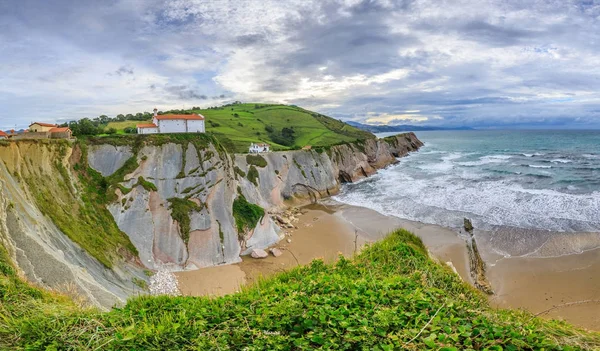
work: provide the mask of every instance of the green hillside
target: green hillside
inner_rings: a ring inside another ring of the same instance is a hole
[[[299,149],[307,145],[316,146],[325,146],[374,137],[371,133],[358,129],[338,120],[294,106],[284,105],[272,105],[252,103],[236,104],[206,109],[166,111],[162,113],[200,113],[206,117],[206,131],[214,134],[229,149],[235,152],[247,152],[250,143],[263,142],[271,144],[273,150]],[[119,134],[123,134],[123,129],[144,122],[136,121],[126,121],[122,122],[111,122],[104,126],[108,128],[115,128]]]
[[[235,294],[216,298],[200,297],[140,297],[130,300],[126,306],[105,313],[90,309],[83,309],[55,294],[40,291],[22,282],[7,261],[6,253],[0,250],[0,349],[48,350],[366,350],[591,350],[600,348],[600,334],[579,330],[563,322],[543,320],[525,312],[494,309],[488,306],[487,298],[464,282],[446,266],[430,260],[421,240],[405,230],[399,230],[365,250],[352,260],[341,258],[334,266],[318,261],[262,281]]]
[[[323,146],[373,137],[373,135],[342,122],[295,106],[247,103],[245,104],[235,104],[212,109],[192,110],[196,113],[200,113],[206,117],[206,130],[213,133],[222,140],[226,138],[230,140],[236,152],[247,152],[250,142],[265,142],[271,144],[273,149],[280,150],[303,147],[307,145],[318,146]],[[292,128],[294,132],[294,140],[286,144],[279,136],[284,128]]]

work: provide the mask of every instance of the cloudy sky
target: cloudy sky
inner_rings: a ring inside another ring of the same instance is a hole
[[[600,128],[600,0],[403,0],[102,0],[0,0],[0,129],[25,127],[32,121],[63,121],[85,117],[149,111],[155,106],[161,109],[218,105],[236,100],[295,104],[342,119],[378,124],[464,125],[490,128],[509,127]]]

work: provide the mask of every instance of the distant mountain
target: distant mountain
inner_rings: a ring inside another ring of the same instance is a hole
[[[427,126],[405,125],[369,125],[351,121],[347,121],[346,123],[357,128],[374,133],[394,132],[415,131],[423,131],[446,130],[473,130],[473,128],[467,127],[445,127]]]

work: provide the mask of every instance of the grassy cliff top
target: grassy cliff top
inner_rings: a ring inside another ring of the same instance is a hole
[[[216,108],[193,110],[185,111],[192,113],[200,113],[206,117],[206,131],[212,133],[227,147],[235,152],[248,152],[249,143],[264,142],[268,143],[276,150],[283,150],[303,147],[307,145],[318,146],[325,146],[374,137],[371,133],[363,131],[338,120],[294,106],[284,105],[273,105],[254,103],[228,105]],[[107,127],[119,130],[137,125],[138,121],[127,121],[123,122],[110,122]],[[284,127],[289,129],[284,131]],[[288,131],[293,128],[293,132]]]
[[[581,331],[563,322],[542,320],[526,312],[491,309],[484,296],[463,282],[447,267],[430,260],[421,241],[409,232],[400,230],[391,234],[388,238],[369,247],[352,260],[341,258],[335,265],[327,265],[319,261],[267,279],[236,294],[217,298],[197,297],[140,297],[130,300],[126,306],[105,313],[78,308],[54,296],[21,287],[10,267],[0,266],[0,297],[0,348],[24,349],[183,350],[368,350],[539,350],[566,350],[597,349],[600,345],[600,334]]]

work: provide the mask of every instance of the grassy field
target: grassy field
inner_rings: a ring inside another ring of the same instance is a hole
[[[39,291],[20,281],[10,266],[1,262],[3,255],[0,251],[0,348],[31,350],[245,350],[478,350],[591,350],[600,348],[600,334],[579,330],[563,322],[543,320],[525,312],[492,309],[483,295],[466,284],[446,266],[432,261],[420,239],[402,229],[365,250],[352,260],[341,258],[334,266],[318,261],[262,281],[233,295],[215,298],[177,297],[140,297],[130,300],[126,306],[104,313],[91,309],[82,309],[58,296]]]
[[[281,105],[269,105],[250,103],[246,104],[237,104],[214,109],[191,110],[195,113],[200,113],[206,117],[206,131],[214,134],[226,146],[234,152],[247,152],[250,143],[263,142],[271,144],[273,150],[285,150],[303,147],[307,145],[316,146],[324,146],[374,137],[371,133],[360,130],[335,119],[293,106]],[[283,145],[275,142],[266,127],[270,127],[273,132],[278,133],[284,128],[293,128],[295,137],[292,145]],[[148,122],[132,121],[112,122],[105,127],[117,129],[117,133],[122,134],[125,127],[133,127],[137,124]]]
[[[271,144],[274,150],[283,150],[291,148],[300,148],[307,145],[318,146],[323,146],[373,137],[370,133],[365,132],[331,118],[293,106],[279,105],[265,105],[250,103],[233,105],[217,109],[206,109],[193,111],[204,115],[207,119],[206,130],[214,133],[219,137],[226,137],[232,141],[236,152],[247,152],[250,142],[265,142]],[[278,144],[273,141],[266,129],[267,125],[277,131],[281,130],[285,127],[293,127],[296,137],[293,145],[289,146]],[[212,126],[210,121],[217,124]]]
[[[145,122],[143,121],[131,121],[113,122],[109,122],[105,127],[106,129],[115,128],[119,134],[124,134],[123,130],[128,127],[135,128],[137,124],[149,123],[152,120],[149,120]]]

